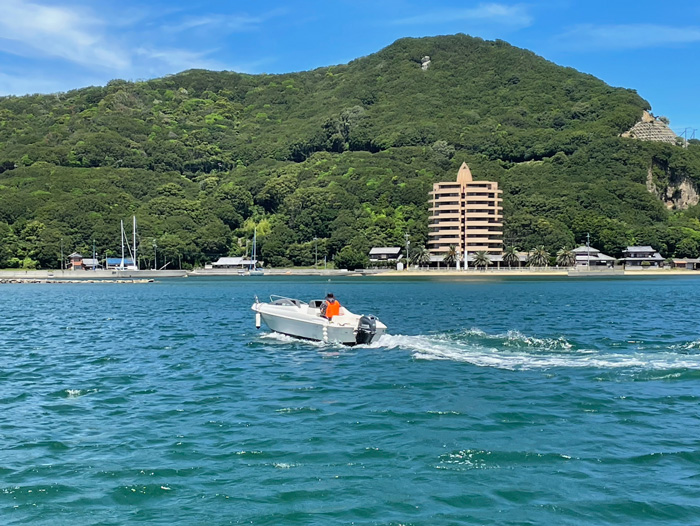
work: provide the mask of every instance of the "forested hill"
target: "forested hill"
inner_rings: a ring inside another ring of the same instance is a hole
[[[652,244],[666,255],[697,255],[700,239],[699,211],[671,212],[646,188],[649,181],[660,196],[676,181],[700,182],[700,146],[679,147],[620,138],[650,106],[633,91],[609,86],[594,77],[550,63],[532,53],[504,43],[459,35],[401,40],[375,54],[342,65],[283,75],[253,75],[195,70],[145,82],[110,81],[106,87],[91,87],[60,94],[0,98],[0,266],[57,266],[61,240],[66,250],[90,252],[93,239],[100,254],[119,249],[119,220],[137,215],[144,258],[155,240],[163,257],[193,264],[243,252],[256,224],[262,258],[270,265],[308,265],[327,257],[353,267],[372,246],[403,246],[405,232],[417,248],[427,239],[427,195],[433,181],[454,178],[460,162],[467,161],[476,177],[499,180],[504,188],[506,243],[526,250],[542,243],[551,251],[580,242],[589,231],[595,246],[616,256],[625,244]]]

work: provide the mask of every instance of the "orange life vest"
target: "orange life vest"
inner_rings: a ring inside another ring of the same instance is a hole
[[[334,316],[339,315],[340,305],[338,301],[332,301],[334,302],[326,301],[325,317],[330,320]]]

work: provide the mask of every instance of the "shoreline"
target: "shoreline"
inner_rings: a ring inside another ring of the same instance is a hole
[[[594,270],[589,271],[585,270],[549,269],[533,270],[489,270],[485,271],[469,270],[421,270],[399,271],[395,270],[387,271],[377,275],[396,277],[406,276],[429,277],[433,276],[446,277],[465,277],[469,278],[488,277],[500,278],[505,277],[564,277],[579,278],[654,276],[695,276],[700,277],[700,271],[681,269],[635,270],[624,270],[620,269],[600,271]]]
[[[122,284],[126,283],[130,284],[145,283],[152,283],[156,280],[144,278],[146,279],[62,279],[64,278],[54,279],[26,278],[3,278],[0,273],[0,285],[7,284],[78,284],[101,283],[111,283]]]
[[[528,268],[516,269],[465,270],[443,269],[422,270],[418,269],[399,270],[391,269],[359,269],[354,271],[331,269],[307,269],[281,268],[279,269],[266,269],[262,277],[356,277],[420,278],[487,279],[547,277],[558,278],[566,277],[575,278],[625,278],[638,276],[651,277],[659,277],[700,276],[700,271],[683,269],[631,270],[616,269],[596,270],[576,270],[551,268],[533,269]],[[92,282],[96,283],[119,282],[152,282],[156,280],[180,277],[225,277],[250,278],[251,276],[242,274],[237,270],[156,271],[148,270],[127,272],[101,271],[32,270],[0,270],[0,283],[65,283],[77,283]]]
[[[21,270],[5,269],[0,271],[0,280],[12,280],[61,282],[66,281],[84,282],[88,281],[101,282],[128,281],[145,281],[157,279],[181,277],[187,277],[187,271],[159,270],[119,271],[111,270],[80,270],[76,271],[68,270]]]

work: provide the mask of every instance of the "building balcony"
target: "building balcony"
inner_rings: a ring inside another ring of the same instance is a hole
[[[503,241],[500,239],[496,239],[488,237],[466,237],[467,244],[475,243],[481,245],[487,245],[491,244],[496,245],[502,245]]]
[[[481,211],[477,212],[467,212],[465,215],[467,222],[468,222],[470,218],[497,218],[496,214],[490,213],[486,211]]]
[[[485,202],[480,202],[476,203],[472,202],[467,202],[464,206],[465,209],[478,210],[494,210],[498,209],[491,203]]]
[[[432,227],[434,228],[429,228],[429,233],[432,235],[439,234],[443,234],[449,236],[460,235],[464,235],[463,229],[459,228],[436,228]]]
[[[433,237],[429,236],[429,243],[433,245],[437,244],[448,245],[459,245],[459,240],[460,242],[459,236],[455,237],[445,237],[447,236]]]
[[[438,219],[428,223],[430,228],[436,227],[439,228],[451,229],[454,228],[463,229],[462,222],[458,219],[460,218],[456,218],[452,220],[444,219]]]
[[[461,196],[461,192],[457,189],[437,189],[429,193],[433,196],[448,197],[454,197],[458,198]]]
[[[435,209],[443,209],[450,208],[459,209],[462,205],[458,202],[448,202],[436,200],[437,201],[432,201],[431,207]]]
[[[444,210],[434,211],[433,209],[429,209],[431,213],[430,219],[447,219],[454,218],[458,219],[462,216],[459,211],[449,210]]]
[[[466,230],[466,238],[485,238],[495,234],[499,234],[491,231],[486,228],[478,228],[480,229]]]

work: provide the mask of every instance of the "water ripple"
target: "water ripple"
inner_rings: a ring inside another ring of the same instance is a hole
[[[693,280],[556,281],[538,280],[459,282],[349,278],[345,280],[268,278],[260,279],[191,279],[132,287],[107,285],[39,287],[30,285],[1,287],[0,375],[0,523],[9,525],[230,524],[554,524],[692,524],[700,513],[698,465],[700,341],[691,323],[700,308],[700,284]],[[322,297],[329,287],[353,310],[377,314],[390,328],[390,334],[367,346],[348,347],[295,340],[255,329],[250,308],[254,295],[279,294],[304,298]],[[649,308],[673,302],[670,309]]]

